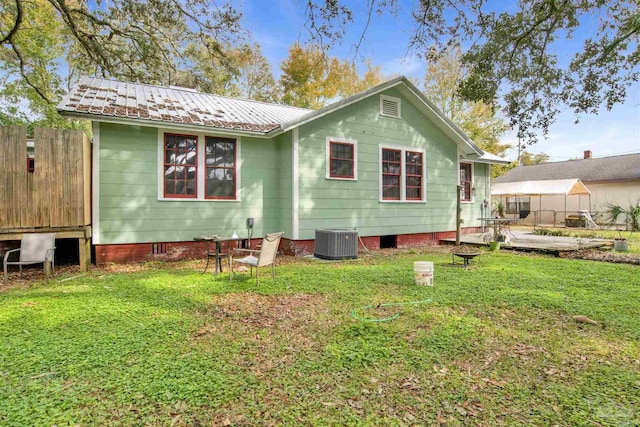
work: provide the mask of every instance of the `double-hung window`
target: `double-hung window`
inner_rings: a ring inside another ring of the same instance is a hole
[[[164,200],[175,199],[214,200],[238,200],[238,139],[199,135],[186,135],[161,132],[159,136],[159,155],[162,159],[161,164],[163,169],[159,181],[159,198]]]
[[[382,201],[424,201],[424,188],[425,175],[424,154],[423,150],[408,149],[397,147],[381,147],[380,158],[380,192]]]
[[[466,202],[472,202],[473,173],[473,168],[471,163],[460,163],[460,170],[459,174],[460,176],[461,196],[461,201]]]
[[[327,147],[327,170],[326,179],[357,180],[357,142],[351,139],[343,139],[331,137],[327,137],[326,141]]]

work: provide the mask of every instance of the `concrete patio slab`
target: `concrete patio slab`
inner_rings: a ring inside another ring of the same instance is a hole
[[[613,240],[605,239],[585,238],[581,238],[558,236],[549,236],[537,235],[527,232],[514,231],[507,233],[508,242],[502,242],[500,248],[507,249],[527,251],[536,251],[556,254],[557,255],[562,252],[574,251],[585,249],[608,247],[613,246]],[[464,244],[482,246],[489,246],[490,233],[475,233],[461,235],[460,242]],[[453,239],[442,239],[441,242],[446,243],[455,243],[455,238]]]

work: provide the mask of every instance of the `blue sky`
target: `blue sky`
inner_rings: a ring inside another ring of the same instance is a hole
[[[566,160],[570,158],[582,158],[584,150],[592,150],[594,157],[599,157],[640,151],[640,84],[636,83],[629,91],[625,104],[615,106],[610,112],[603,108],[599,115],[581,116],[577,125],[575,113],[569,111],[563,112],[551,128],[547,139],[542,139],[528,150],[532,152],[545,152],[551,156],[552,161]],[[272,65],[274,74],[279,77],[281,62],[288,56],[288,48],[296,41],[305,42],[309,36],[305,28],[304,4],[303,0],[243,0],[236,5],[244,13],[244,24],[251,32],[253,39],[261,44],[263,52]],[[372,60],[373,65],[380,66],[386,75],[398,74],[423,79],[426,64],[406,50],[413,23],[410,14],[412,1],[400,0],[396,17],[388,15],[374,16],[360,49],[360,54]],[[358,39],[365,25],[366,1],[348,0],[348,4],[354,13],[354,23],[350,28],[342,45],[332,47],[331,56],[354,59],[353,45]],[[503,141],[515,145],[517,141],[514,132],[504,136]],[[508,154],[510,158],[516,158],[514,150]],[[586,28],[587,33],[594,28]]]

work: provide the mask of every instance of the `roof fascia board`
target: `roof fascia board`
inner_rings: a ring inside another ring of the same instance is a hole
[[[452,122],[434,105],[408,80],[403,76],[395,78],[375,87],[310,113],[304,117],[283,124],[280,129],[275,129],[266,135],[274,136],[305,124],[331,113],[389,89],[403,84],[412,95],[416,98],[437,118],[442,122],[445,128],[445,133],[454,140],[455,143],[465,149],[471,149],[474,154],[481,155],[485,153],[465,136],[463,132]]]
[[[393,79],[365,91],[319,109],[299,118],[283,124],[282,125],[280,130],[277,129],[271,132],[283,133],[296,127],[298,127],[331,113],[360,101],[370,96],[372,96],[403,83],[404,77],[397,77]]]
[[[98,122],[138,126],[146,126],[156,128],[168,128],[203,133],[212,132],[218,134],[234,136],[248,136],[263,139],[270,139],[273,135],[262,133],[257,133],[239,130],[230,130],[219,128],[200,126],[187,125],[173,122],[155,121],[140,119],[133,119],[93,115],[91,114],[73,113],[63,110],[58,110],[59,114],[65,117],[84,120],[88,120],[94,122]]]
[[[461,129],[456,125],[436,106],[424,96],[424,95],[414,84],[407,80],[403,82],[408,90],[425,105],[430,112],[440,119],[445,126],[444,132],[455,141],[462,148],[469,148],[476,154],[481,156],[485,152],[481,149],[467,137]]]
[[[507,160],[502,160],[482,159],[470,159],[464,157],[460,159],[466,162],[477,163],[489,164],[504,165],[510,164],[511,162]]]
[[[494,155],[487,157],[489,153],[485,153],[479,157],[475,157],[475,155],[469,156],[460,155],[462,161],[463,160],[469,162],[478,163],[493,164],[506,165],[511,163],[511,160],[504,159]]]

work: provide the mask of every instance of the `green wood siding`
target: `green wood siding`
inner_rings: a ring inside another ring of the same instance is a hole
[[[461,208],[462,208],[461,217],[463,220],[462,228],[467,227],[481,226],[481,222],[476,219],[485,216],[490,216],[491,209],[490,180],[490,165],[481,163],[473,163],[473,186],[476,190],[472,203],[462,203]],[[482,208],[482,203],[486,198],[489,202],[486,212]]]
[[[281,140],[272,141],[242,137],[241,142],[240,157],[241,201],[160,201],[157,196],[158,192],[158,130],[153,128],[100,123],[99,163],[99,214],[98,241],[102,244],[156,242],[189,241],[195,236],[206,234],[230,235],[235,230],[242,236],[246,234],[245,221],[247,217],[255,217],[254,237],[282,229],[281,220],[283,210],[279,183],[281,174],[279,152],[287,147],[280,148]]]
[[[293,193],[292,186],[292,175],[293,171],[292,154],[292,132],[288,132],[275,138],[275,144],[279,166],[278,177],[278,191],[280,207],[279,212],[279,225],[278,229],[285,232],[285,237],[291,238],[292,234],[292,198]]]
[[[457,146],[429,121],[396,90],[387,90],[384,94],[401,98],[401,120],[379,115],[379,96],[373,96],[302,126],[300,130],[300,158],[299,162],[300,190],[299,212],[300,218],[300,239],[313,239],[315,229],[326,228],[357,228],[362,236],[433,232],[455,229],[455,200],[457,180]],[[379,202],[379,145],[388,145],[421,148],[425,150],[424,161],[426,165],[426,203]],[[326,180],[326,136],[350,138],[358,140],[358,181]]]
[[[299,239],[314,239],[315,229],[356,227],[362,236],[369,236],[450,231],[455,229],[455,199],[458,177],[457,146],[394,88],[383,93],[402,99],[401,120],[379,115],[379,96],[375,95],[299,127],[298,194]],[[203,234],[230,235],[235,229],[241,236],[246,234],[245,221],[247,217],[255,217],[254,237],[280,230],[289,238],[293,237],[294,199],[293,131],[287,132],[270,140],[242,137],[239,152],[240,201],[158,200],[158,174],[162,173],[158,161],[158,132],[157,128],[100,123],[98,198],[99,223],[95,233],[100,244],[186,241]],[[380,145],[424,150],[426,200],[422,202],[380,202]],[[326,179],[326,140],[328,136],[357,141],[357,181]],[[489,197],[489,165],[476,163],[474,167],[475,202],[462,205],[463,227],[478,226],[482,200]]]

